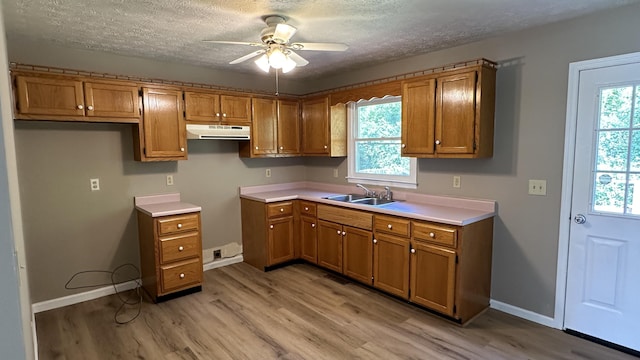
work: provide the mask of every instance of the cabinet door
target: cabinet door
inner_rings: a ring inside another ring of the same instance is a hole
[[[436,152],[446,154],[472,154],[474,150],[475,124],[476,105],[475,101],[476,87],[476,70],[467,72],[438,78],[438,82],[436,106],[436,125],[435,129],[436,143]]]
[[[93,82],[86,82],[84,85],[84,90],[86,110],[86,115],[90,117],[111,117],[140,119],[139,90],[137,86],[133,86]]]
[[[277,126],[278,152],[282,154],[300,154],[300,130],[299,126],[300,120],[299,109],[299,105],[297,101],[278,100],[277,105],[278,118]]]
[[[455,251],[418,242],[412,242],[411,270],[410,275],[410,301],[422,305],[453,317],[456,264],[455,263],[456,255]]]
[[[304,216],[300,217],[301,237],[301,250],[300,254],[301,258],[312,263],[317,264],[318,260],[317,255],[317,231],[316,219],[309,217]]]
[[[308,155],[329,155],[329,105],[327,96],[322,98],[305,101],[302,104],[302,153]]]
[[[277,119],[276,100],[254,98],[252,102],[252,108],[253,122],[251,130],[251,134],[252,154],[257,155],[275,154],[278,152],[277,147]]]
[[[402,156],[410,156],[414,154],[433,154],[435,137],[434,133],[435,129],[435,113],[436,79],[429,79],[404,82],[402,86]]]
[[[294,259],[294,221],[292,216],[280,218],[274,219],[268,221],[268,265],[272,265]]]
[[[408,299],[409,291],[409,265],[410,243],[408,239],[384,234],[376,233],[373,248],[373,259],[374,279],[373,286],[391,294]]]
[[[84,104],[82,82],[75,80],[34,77],[17,76],[17,85],[18,111],[23,114],[61,115],[84,116]]]
[[[317,249],[318,265],[322,266],[335,271],[342,273],[342,255],[343,249],[342,242],[343,238],[342,233],[342,226],[334,223],[319,220],[318,223],[317,238],[318,242]]]
[[[372,284],[373,270],[372,262],[373,258],[372,250],[373,252],[372,234],[371,232],[347,226],[343,226],[343,274],[356,280],[370,285]]]
[[[143,95],[144,113],[143,120],[144,142],[144,153],[147,158],[181,158],[186,159],[186,131],[182,108],[182,92],[177,90],[147,88],[143,88]]]
[[[220,120],[220,96],[217,94],[190,92],[184,92],[185,112],[185,118],[187,121],[191,121],[211,123],[218,123]]]
[[[238,96],[222,95],[220,97],[221,123],[224,124],[251,125],[251,97]]]

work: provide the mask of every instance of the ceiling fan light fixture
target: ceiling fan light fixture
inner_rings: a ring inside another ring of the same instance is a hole
[[[268,54],[269,65],[275,69],[279,69],[283,67],[287,60],[287,56],[284,53],[280,47],[273,47]]]
[[[297,66],[296,62],[292,60],[289,56],[286,56],[286,60],[283,66],[282,67],[282,71],[283,73],[287,73],[292,70]]]
[[[267,55],[265,54],[263,55],[255,61],[255,64],[263,71],[267,73],[269,72],[270,68],[269,59]]]

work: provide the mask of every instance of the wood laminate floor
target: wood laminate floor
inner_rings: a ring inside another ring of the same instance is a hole
[[[140,316],[131,323],[119,326],[112,320],[119,303],[115,295],[37,314],[36,323],[40,359],[342,359],[635,359],[631,356],[546,327],[493,310],[488,311],[464,328],[403,302],[337,277],[310,265],[297,264],[264,273],[243,263],[206,271],[203,291],[159,304],[144,302]]]

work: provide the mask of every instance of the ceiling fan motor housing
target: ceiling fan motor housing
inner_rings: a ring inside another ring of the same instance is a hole
[[[268,27],[261,31],[261,41],[266,44],[285,44],[289,39],[284,39],[274,38],[275,31],[278,24],[285,24],[285,19],[280,16],[274,15],[272,16],[267,16],[264,20]]]

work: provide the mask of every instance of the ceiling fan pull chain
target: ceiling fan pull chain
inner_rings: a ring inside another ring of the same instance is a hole
[[[278,69],[274,69],[275,71],[275,80],[276,88],[275,95],[278,96],[279,96],[279,84]]]

